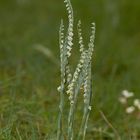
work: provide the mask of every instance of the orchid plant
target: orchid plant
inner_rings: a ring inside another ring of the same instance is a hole
[[[85,47],[82,35],[81,23],[80,19],[77,25],[77,29],[79,41],[79,44],[80,58],[75,70],[72,74],[69,59],[70,58],[73,45],[73,40],[74,32],[73,34],[74,20],[73,11],[72,6],[70,0],[65,0],[64,3],[65,3],[68,14],[68,28],[65,35],[64,31],[64,27],[63,20],[61,20],[60,28],[59,33],[59,39],[60,53],[61,71],[61,83],[59,87],[58,86],[58,91],[60,94],[59,114],[58,121],[57,140],[62,140],[66,139],[69,140],[73,140],[77,138],[77,140],[85,140],[87,126],[90,110],[91,112],[92,91],[92,78],[91,67],[92,57],[94,49],[95,29],[95,23],[92,23],[90,39],[88,46],[88,48],[85,48]],[[83,100],[84,107],[83,110],[83,117],[81,122],[81,126],[77,137],[75,137],[74,130],[74,120],[76,112],[76,109],[78,97],[80,90],[81,87],[84,87]],[[70,107],[68,117],[67,134],[68,135],[64,136],[63,128],[64,104],[65,98],[64,94],[67,94],[69,101]]]

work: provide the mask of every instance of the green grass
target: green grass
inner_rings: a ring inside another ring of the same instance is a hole
[[[0,3],[0,140],[54,140],[56,135],[59,98],[59,95],[56,89],[60,82],[60,76],[59,67],[44,55],[35,49],[35,45],[40,44],[50,49],[58,60],[59,58],[58,33],[61,18],[65,18],[65,25],[67,22],[67,16],[63,1],[51,0],[29,0],[31,1],[24,0],[26,3],[17,3],[18,0],[1,0]],[[92,111],[90,115],[89,125],[87,133],[87,140],[115,140],[116,137],[114,132],[105,121],[99,111],[102,110],[108,120],[118,132],[122,140],[140,140],[140,129],[139,120],[133,115],[129,115],[125,114],[124,110],[118,101],[121,90],[126,89],[134,92],[137,98],[140,98],[140,88],[139,84],[140,66],[139,59],[140,61],[140,27],[140,1],[136,0],[133,1],[129,0],[120,1],[102,0],[85,1],[81,0],[72,1],[76,20],[82,18],[85,41],[88,41],[89,30],[89,26],[92,21],[95,21],[97,26],[95,55],[93,65],[93,88],[94,94]],[[72,63],[76,65],[78,58],[78,49],[75,45],[75,52],[72,59]],[[81,117],[79,112],[79,117],[77,120]]]

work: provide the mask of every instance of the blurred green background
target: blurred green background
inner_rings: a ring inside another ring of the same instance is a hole
[[[0,140],[46,140],[55,139],[57,124],[57,120],[59,99],[59,95],[56,89],[60,82],[59,60],[58,32],[59,30],[60,20],[63,18],[67,28],[67,14],[63,0],[0,0]],[[106,117],[116,130],[122,140],[126,140],[130,139],[135,140],[140,140],[140,117],[135,114],[126,114],[123,106],[117,101],[122,90],[127,89],[134,92],[136,98],[140,98],[140,26],[140,0],[71,0],[74,9],[75,27],[79,19],[81,19],[84,39],[86,43],[89,39],[91,22],[96,22],[96,33],[95,50],[93,62],[93,89],[94,93],[93,104],[93,109],[90,116],[89,125],[87,132],[87,139],[90,140],[94,139],[101,140],[116,140],[116,134],[105,121],[100,111],[104,112]],[[71,63],[74,69],[79,57],[78,50],[77,39],[75,36],[75,43]],[[47,48],[52,54],[54,58],[49,57],[43,54],[45,53],[37,50],[37,46],[41,46]]]

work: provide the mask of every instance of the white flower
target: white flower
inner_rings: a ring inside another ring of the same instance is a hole
[[[61,44],[65,43],[64,42],[64,40],[61,40]],[[62,33],[61,35],[63,35]]]
[[[63,45],[60,45],[60,49],[64,48],[63,47]]]
[[[87,94],[86,94],[83,95],[85,99],[87,96]]]
[[[69,94],[71,93],[71,90],[67,90],[66,93]]]
[[[134,96],[134,93],[132,92],[127,91],[129,90],[124,90],[123,89],[122,94],[125,98],[129,98]]]
[[[57,88],[58,92],[61,92],[61,86],[60,86]]]
[[[74,44],[70,41],[68,41],[68,45],[71,46]]]
[[[78,67],[77,70],[78,73],[81,71]]]
[[[127,99],[123,97],[120,97],[119,100],[120,103],[125,104],[127,103]]]
[[[70,103],[72,106],[74,103],[73,99]]]
[[[135,99],[134,102],[134,106],[136,106],[140,111],[140,99]]]
[[[73,35],[72,30],[70,30],[69,35],[70,36],[72,37]]]
[[[70,51],[73,49],[69,46],[67,46],[67,49]]]
[[[91,110],[91,106],[89,106],[88,109]]]
[[[70,57],[71,55],[71,53],[69,52],[67,52],[67,56]]]
[[[126,113],[130,114],[134,112],[135,111],[135,107],[134,106],[130,106],[126,108]]]
[[[68,18],[71,19],[72,17],[71,13],[70,15],[69,13]]]
[[[80,64],[78,64],[78,68],[82,68],[82,65]]]

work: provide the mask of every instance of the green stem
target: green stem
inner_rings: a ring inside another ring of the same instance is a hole
[[[77,99],[79,92],[80,87],[83,81],[83,79],[82,74],[80,74],[77,86],[75,87],[74,98],[74,103],[70,105],[70,108],[68,120],[68,140],[73,140],[73,134],[74,136],[73,131],[73,125],[76,109]]]
[[[77,98],[78,94],[78,90],[77,92],[76,90],[75,95],[74,103],[70,105],[70,110],[68,120],[68,140],[73,140],[73,128],[74,116],[76,108]]]
[[[62,131],[63,133],[62,128],[63,115],[64,101],[64,95],[63,88],[60,94],[60,99],[59,110],[58,123],[57,137],[57,140],[63,140],[64,138],[63,139],[63,135]]]
[[[90,111],[90,107],[89,109],[91,103],[92,97],[92,87],[91,72],[91,65],[90,63],[88,70],[89,83],[90,87],[88,95],[88,101],[85,105],[84,110],[84,112],[81,125],[77,140],[85,140],[86,131],[87,127],[88,120]]]

